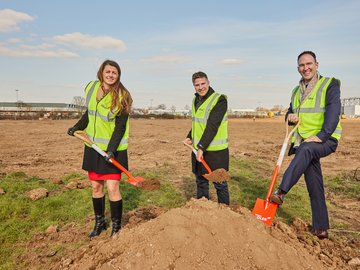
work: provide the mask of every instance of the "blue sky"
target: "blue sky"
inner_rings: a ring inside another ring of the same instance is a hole
[[[121,80],[130,91],[134,100],[134,107],[146,107],[162,104],[182,109],[191,103],[194,91],[191,81],[191,75],[200,69],[208,74],[211,86],[219,92],[228,95],[229,108],[254,108],[260,106],[270,108],[275,105],[288,106],[292,89],[298,82],[300,77],[296,68],[296,55],[305,50],[313,50],[317,55],[320,73],[325,76],[334,76],[342,81],[342,97],[360,96],[360,1],[279,1],[213,1],[162,1],[112,1],[71,0],[52,1],[38,0],[26,1],[0,0],[0,101],[14,102],[18,99],[25,102],[56,102],[71,103],[74,96],[83,96],[83,89],[89,81],[95,79],[98,68],[105,59],[114,59],[120,64],[122,71]]]

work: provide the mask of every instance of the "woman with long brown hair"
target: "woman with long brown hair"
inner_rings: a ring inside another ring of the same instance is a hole
[[[101,65],[97,73],[98,80],[89,82],[85,88],[86,102],[87,109],[79,121],[72,127],[68,129],[68,134],[73,136],[75,131],[80,130],[84,130],[89,138],[96,143],[98,147],[107,152],[108,156],[113,158],[126,168],[128,167],[128,160],[127,153],[129,133],[129,116],[132,103],[132,99],[130,93],[120,81],[121,70],[118,64],[114,61],[110,60],[106,60]],[[85,143],[85,147],[82,168],[88,172],[88,176],[91,181],[92,187],[92,198],[95,217],[95,223],[94,228],[89,235],[90,239],[98,235],[107,228],[107,222],[105,218],[105,199],[104,186],[106,181],[110,205],[112,225],[111,237],[120,230],[123,204],[119,184],[121,177],[121,172]]]

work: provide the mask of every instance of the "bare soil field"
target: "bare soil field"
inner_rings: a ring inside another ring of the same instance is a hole
[[[0,121],[1,148],[0,165],[0,171],[6,173],[16,171],[22,171],[29,175],[52,179],[57,178],[72,172],[83,173],[81,166],[83,150],[83,144],[75,138],[67,135],[67,128],[72,126],[76,122],[72,120],[42,121],[6,121]],[[189,149],[184,147],[182,143],[191,127],[191,123],[188,119],[174,120],[162,120],[132,119],[130,125],[129,161],[130,170],[155,168],[164,162],[175,167],[174,182],[185,175],[191,175],[189,156]],[[281,117],[269,119],[256,119],[255,123],[252,119],[229,119],[229,143],[230,155],[237,157],[241,156],[263,160],[268,160],[270,164],[275,164],[285,135],[285,125]],[[343,129],[343,135],[336,153],[322,159],[322,166],[325,175],[333,175],[343,171],[350,171],[360,167],[360,120],[352,119],[344,119],[342,123]],[[291,159],[286,157],[282,167],[286,167]]]
[[[30,251],[45,246],[51,251],[51,246],[87,238],[86,233],[90,227],[80,229],[73,224],[69,224],[54,234],[43,233],[35,236],[27,245],[29,254],[21,259],[32,261],[32,269],[41,269],[45,264],[47,269],[294,269],[360,269],[360,242],[346,238],[333,238],[320,241],[309,234],[305,225],[301,220],[295,221],[292,227],[277,221],[270,229],[254,219],[247,208],[231,209],[206,200],[191,200],[184,207],[167,211],[155,208],[142,210],[144,215],[158,217],[139,224],[130,223],[113,239],[108,239],[103,236],[83,246],[76,252],[66,257],[50,261],[53,255],[45,254],[41,258]],[[11,172],[22,171],[28,175],[54,180],[74,172],[85,174],[81,169],[83,145],[77,138],[68,136],[66,132],[76,121],[68,120],[47,121],[0,121],[1,148],[0,163],[0,173],[4,175]],[[153,170],[165,164],[173,169],[171,181],[176,185],[181,185],[183,177],[192,177],[189,149],[183,146],[182,142],[190,129],[190,119],[169,120],[132,119],[130,123],[129,163],[130,170]],[[239,158],[266,161],[274,167],[285,135],[285,124],[282,117],[267,119],[229,119],[229,134],[230,156]],[[321,160],[324,176],[336,175],[342,172],[352,172],[360,178],[360,137],[360,120],[352,119],[343,119],[343,135],[336,153]],[[339,206],[330,216],[341,219],[350,224],[352,230],[360,232],[360,207],[358,201],[339,201],[335,197],[327,199]],[[290,158],[286,157],[283,164],[283,169],[288,165]],[[271,177],[272,171],[263,173]]]

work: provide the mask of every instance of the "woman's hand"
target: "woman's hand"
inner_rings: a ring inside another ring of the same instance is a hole
[[[74,136],[74,133],[79,129],[75,127],[72,127],[67,130],[67,134],[71,136]]]

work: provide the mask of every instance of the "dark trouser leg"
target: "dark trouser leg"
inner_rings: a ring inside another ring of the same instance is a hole
[[[216,189],[218,200],[219,203],[222,203],[228,205],[230,204],[230,200],[229,195],[228,186],[227,182],[214,182],[214,185]]]
[[[327,208],[325,198],[323,182],[323,179],[320,162],[319,160],[313,160],[304,174],[306,183],[310,198],[312,213],[312,224],[313,230],[325,230],[329,229],[329,221]]]
[[[295,156],[286,170],[279,188],[287,193],[298,181],[308,168],[313,160],[320,160],[320,158],[327,156],[335,151],[337,146],[337,142],[329,138],[325,143],[318,143],[312,142],[306,143],[302,143],[297,150]]]
[[[122,216],[123,206],[122,200],[118,200],[120,201],[110,201],[111,216],[112,222],[112,227],[111,236],[112,236],[118,232],[121,228],[121,220]]]
[[[104,213],[105,213],[105,196],[104,196],[100,198],[92,198],[94,211],[95,215],[95,223],[93,231],[89,234],[90,239],[96,236],[100,235],[100,233],[104,230],[106,230],[107,226]]]
[[[305,172],[313,158],[312,148],[308,147],[310,143],[302,143],[299,148],[298,148],[295,156],[288,167],[284,173],[282,181],[279,187],[279,188],[287,193],[298,181],[304,172]]]
[[[205,177],[199,176],[197,174],[196,178],[197,190],[197,199],[204,197],[208,199],[209,199],[209,181],[204,178]]]
[[[310,197],[312,213],[313,229],[327,230],[329,227],[328,213],[327,211],[324,192],[322,172],[321,171],[320,158],[327,156],[335,151],[337,147],[337,141],[330,139],[323,143],[317,143],[313,142],[307,143],[302,143],[298,149],[294,158],[285,172],[279,188],[287,193],[299,180],[302,174],[304,174],[307,187]]]

